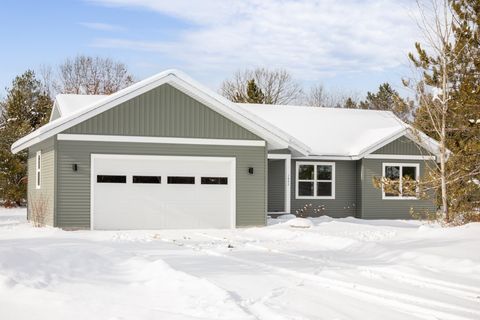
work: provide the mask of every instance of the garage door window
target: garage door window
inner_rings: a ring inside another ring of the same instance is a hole
[[[126,183],[126,176],[124,175],[97,175],[97,183]]]
[[[133,176],[133,178],[132,182],[135,184],[160,184],[161,182],[161,176]]]
[[[220,185],[227,185],[228,183],[228,178],[226,177],[202,177],[201,180],[201,184],[205,184]]]
[[[195,177],[183,176],[169,176],[167,179],[167,183],[170,184],[195,184]]]

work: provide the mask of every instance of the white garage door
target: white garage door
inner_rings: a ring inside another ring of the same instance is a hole
[[[192,157],[117,155],[93,154],[92,159],[92,200],[92,229],[145,229],[200,228],[230,228],[235,227],[235,158],[205,157]]]

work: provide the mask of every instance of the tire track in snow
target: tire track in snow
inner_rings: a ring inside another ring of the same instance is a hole
[[[433,314],[442,318],[464,320],[478,319],[480,316],[480,311],[468,308],[402,293],[394,292],[365,285],[348,282],[329,278],[314,274],[307,273],[243,258],[234,257],[212,250],[193,245],[185,245],[194,250],[203,252],[209,255],[218,256],[245,264],[262,268],[288,275],[303,280],[309,280],[325,288],[332,289],[361,299],[364,298],[372,299],[384,304],[401,309],[407,313],[418,312],[417,316],[421,316],[427,319],[431,319],[431,315]],[[476,317],[471,318],[462,316],[439,310],[436,308],[442,308],[469,314]],[[216,240],[227,240],[200,233],[195,233],[197,235]],[[269,251],[269,249],[264,247],[253,245],[255,247]],[[351,267],[351,265],[346,264],[344,265]],[[295,253],[290,255],[297,256]],[[320,258],[320,262],[324,262]]]
[[[244,312],[258,320],[264,320],[268,319],[275,320],[291,320],[291,318],[288,318],[281,314],[273,310],[264,304],[264,301],[268,300],[274,293],[272,292],[268,295],[259,299],[248,301],[250,300],[242,300],[238,302],[239,298],[242,299],[242,298],[228,290],[224,289],[231,297],[233,299],[231,300],[236,302],[237,306],[244,311]],[[158,240],[178,246],[190,249],[196,252],[201,252],[208,255],[213,256],[220,257],[224,258],[224,255],[210,250],[206,250],[197,246],[188,244],[172,239],[166,238],[155,234],[154,239]],[[279,288],[274,290],[279,290]]]
[[[456,296],[460,295],[469,300],[478,302],[478,298],[480,295],[478,288],[466,285],[449,282],[441,280],[422,277],[396,271],[394,272],[363,266],[358,266],[351,264],[339,262],[326,258],[317,258],[283,251],[276,249],[270,248],[256,244],[240,242],[226,238],[217,237],[203,233],[195,233],[198,235],[215,240],[222,241],[226,243],[234,243],[239,244],[256,249],[276,254],[297,258],[318,263],[324,263],[334,267],[356,268],[360,271],[366,271],[378,275],[387,280],[394,280],[398,282],[405,283],[417,287],[421,286],[439,290]],[[235,235],[235,238],[247,241],[256,241],[251,239]]]

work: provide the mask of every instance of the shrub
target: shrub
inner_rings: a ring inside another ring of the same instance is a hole
[[[44,227],[46,223],[48,207],[49,202],[47,197],[42,194],[32,198],[30,202],[31,208],[31,220],[33,223],[34,227]]]

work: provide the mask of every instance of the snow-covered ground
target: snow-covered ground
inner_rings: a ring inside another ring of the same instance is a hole
[[[397,221],[317,218],[311,228],[293,228],[284,220],[271,220],[270,227],[229,230],[133,231],[83,231],[69,232],[51,228],[35,229],[25,222],[25,210],[0,209],[0,319],[90,319],[364,319],[480,319],[480,223],[452,228],[442,228],[413,221]]]

